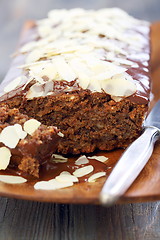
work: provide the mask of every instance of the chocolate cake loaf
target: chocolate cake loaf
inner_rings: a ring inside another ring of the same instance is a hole
[[[41,165],[50,158],[52,154],[57,150],[58,141],[62,135],[59,130],[55,127],[51,126],[46,126],[42,124],[38,121],[34,119],[31,119],[27,116],[19,113],[18,109],[10,109],[6,106],[1,107],[0,116],[0,170],[5,170],[9,166],[14,169],[18,168],[20,170],[24,173],[31,175],[35,177],[39,177],[39,170]]]
[[[113,9],[89,10],[78,9],[64,10],[54,10],[48,13],[48,18],[33,23],[33,27],[27,32],[26,37],[15,55],[12,67],[0,87],[0,105],[6,104],[11,108],[18,108],[21,113],[35,119],[48,126],[56,126],[65,136],[58,141],[57,152],[67,154],[90,153],[97,149],[104,150],[110,150],[117,148],[125,147],[140,135],[144,119],[147,113],[150,95],[150,77],[149,72],[150,50],[150,27],[149,23],[144,21],[135,19],[120,9],[114,8]]]

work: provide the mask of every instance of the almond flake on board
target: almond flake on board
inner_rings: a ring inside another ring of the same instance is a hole
[[[56,163],[63,163],[68,161],[68,158],[63,157],[62,155],[56,154],[52,154],[52,161],[54,161]]]
[[[79,181],[77,177],[70,174],[61,174],[55,178],[57,181],[62,182],[69,182],[67,181],[71,182],[69,181],[74,182],[78,182]]]
[[[63,171],[59,174],[62,175],[71,175],[71,173],[67,171]]]
[[[89,163],[89,161],[85,155],[83,155],[79,157],[75,162],[76,165],[80,165]]]
[[[18,184],[25,183],[27,180],[24,178],[19,176],[5,175],[0,175],[0,181],[5,182],[3,183],[14,184]]]
[[[78,169],[73,172],[73,175],[77,177],[82,177],[92,172],[93,172],[94,168],[92,165],[89,165]]]
[[[72,181],[64,182],[60,182],[55,179],[52,179],[48,181],[43,181],[37,182],[34,186],[35,189],[38,190],[54,190],[68,187],[73,186],[73,182]]]
[[[101,177],[106,175],[106,172],[98,172],[92,175],[88,178],[88,182],[95,182],[95,180]]]
[[[90,156],[86,157],[89,159],[93,159],[101,162],[104,162],[108,160],[108,157],[102,156],[93,156],[89,157]]]

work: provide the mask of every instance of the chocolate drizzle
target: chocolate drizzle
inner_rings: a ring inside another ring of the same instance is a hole
[[[35,179],[34,177],[23,172],[19,170],[17,170],[16,166],[12,165],[9,166],[7,170],[3,171],[0,171],[0,174],[12,175],[17,176],[21,176],[27,179],[29,183],[33,184],[38,181],[46,181],[54,178],[60,174],[61,172],[66,171],[70,172],[71,174],[77,169],[85,166],[92,165],[94,168],[93,172],[91,172],[91,173],[79,178],[79,182],[82,183],[82,182],[86,182],[89,177],[93,174],[99,172],[106,172],[106,176],[107,174],[108,176],[112,169],[115,164],[115,159],[108,159],[105,164],[101,162],[93,159],[88,159],[89,161],[89,163],[78,166],[75,164],[75,160],[78,158],[71,156],[73,157],[69,157],[68,161],[65,163],[55,163],[50,159],[46,159],[41,166],[40,171],[39,179]]]

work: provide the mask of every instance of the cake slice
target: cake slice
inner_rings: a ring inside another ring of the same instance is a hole
[[[10,108],[17,107],[21,113],[35,119],[48,126],[55,125],[63,133],[64,137],[59,140],[57,149],[59,153],[68,154],[90,153],[97,149],[102,150],[111,150],[117,148],[124,148],[140,135],[142,127],[148,108],[150,96],[150,71],[149,67],[150,55],[150,24],[144,21],[135,19],[120,9],[114,8],[113,9],[89,10],[78,9],[64,10],[54,10],[48,13],[48,18],[35,22],[26,35],[25,40],[17,52],[11,70],[2,83],[0,87],[1,98],[0,96],[1,105],[5,102]]]
[[[25,174],[34,176],[35,177],[39,177],[39,170],[41,165],[45,162],[50,159],[52,154],[57,150],[58,142],[62,135],[56,127],[50,126],[46,126],[42,124],[38,121],[32,118],[31,120],[28,116],[19,113],[19,109],[10,109],[6,106],[2,106],[0,113],[0,170],[5,170],[8,166],[12,168],[21,170]]]

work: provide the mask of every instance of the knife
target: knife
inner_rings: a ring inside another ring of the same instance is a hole
[[[115,203],[126,191],[131,185],[145,166],[152,154],[154,147],[155,142],[157,141],[160,136],[160,99],[154,107],[148,116],[144,123],[144,127],[142,135],[133,142],[125,151],[122,155],[106,181],[100,193],[100,202],[105,205],[111,205]]]

